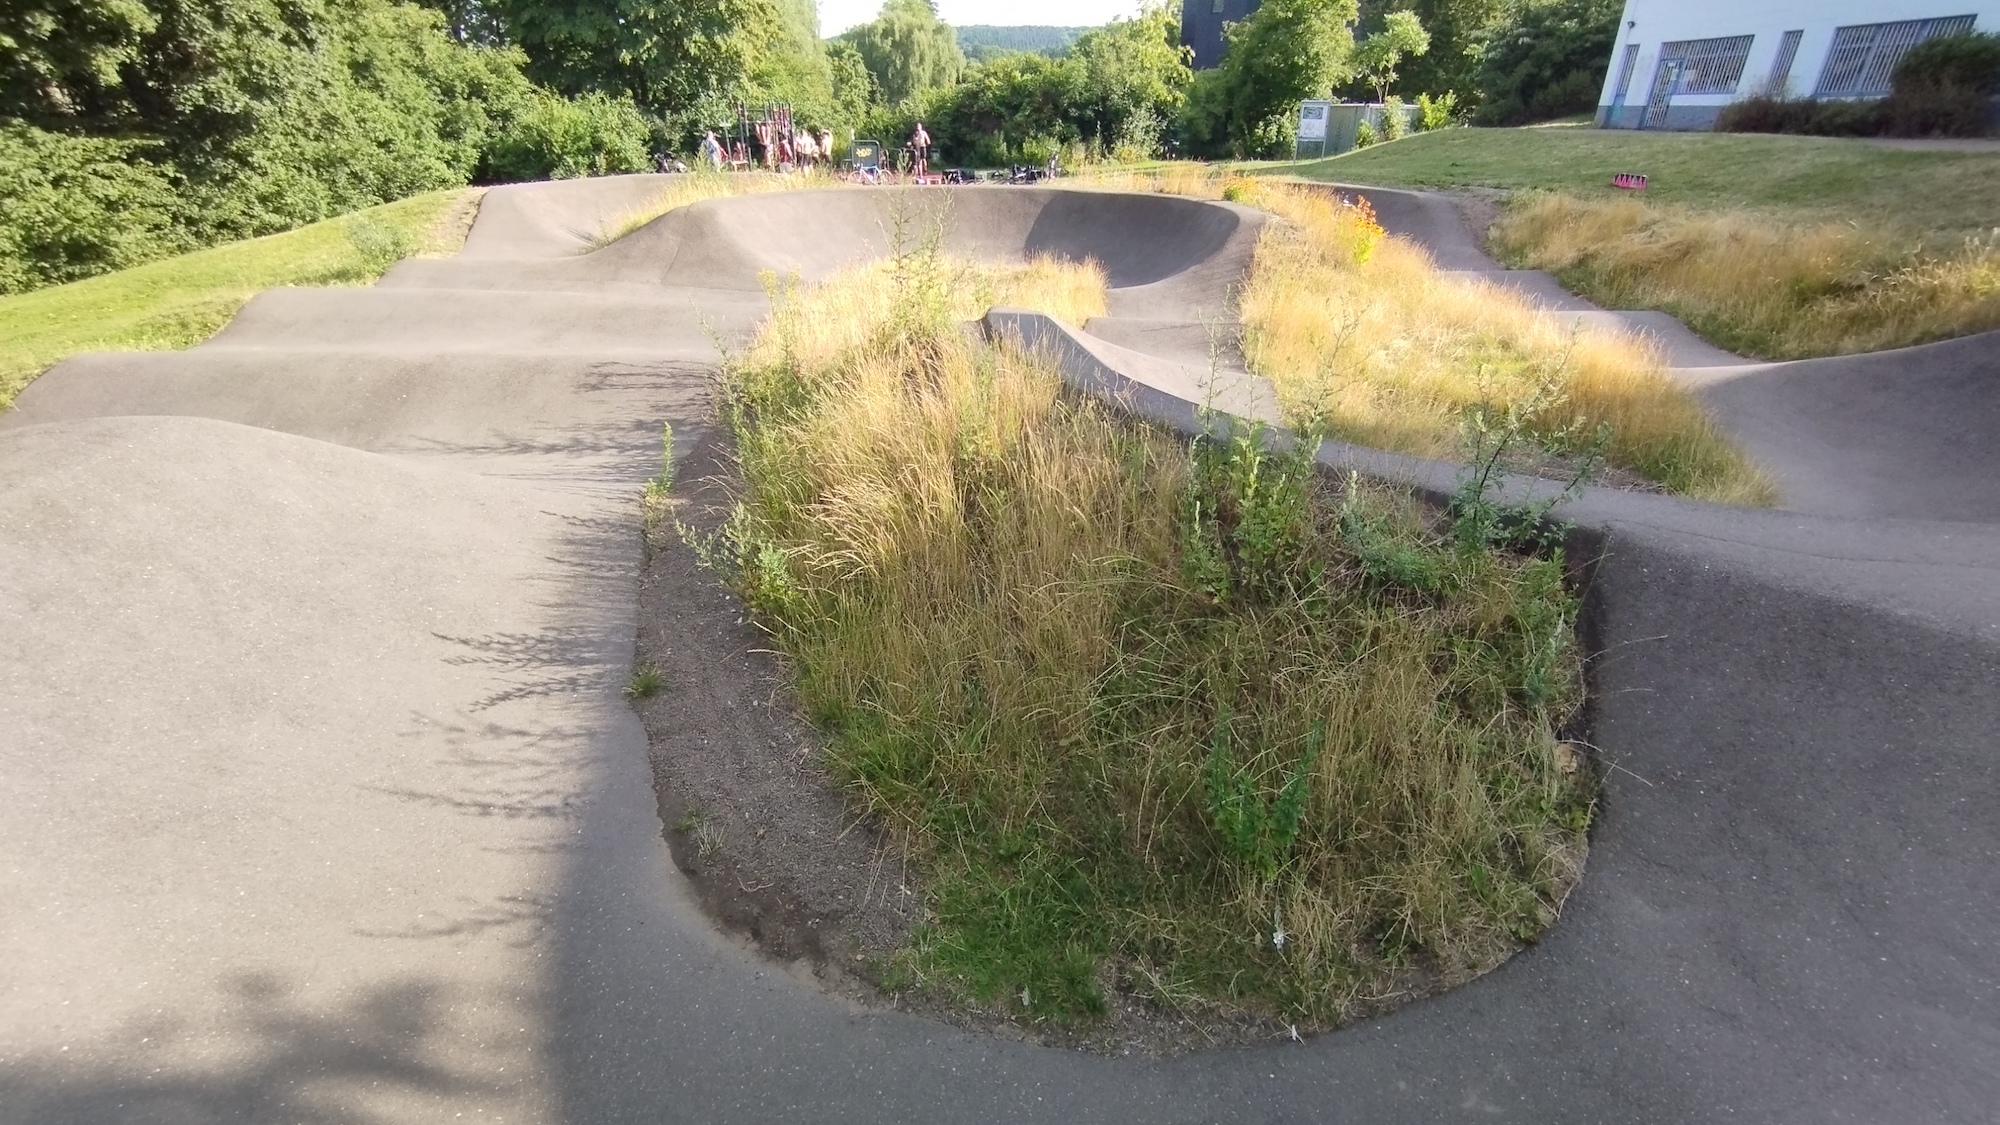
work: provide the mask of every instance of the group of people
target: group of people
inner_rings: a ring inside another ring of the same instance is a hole
[[[706,131],[700,146],[701,159],[713,169],[747,170],[755,166],[775,171],[788,171],[832,163],[835,144],[831,130],[823,127],[816,133],[809,128],[788,129],[778,122],[759,121],[752,123],[751,138],[740,137],[727,145],[711,130]]]
[[[699,146],[701,162],[716,170],[748,170],[756,166],[771,171],[788,171],[832,164],[835,151],[831,129],[791,128],[788,112],[773,120],[754,121],[733,140],[726,142],[712,129],[705,131]],[[903,150],[902,170],[927,175],[932,139],[919,121]]]

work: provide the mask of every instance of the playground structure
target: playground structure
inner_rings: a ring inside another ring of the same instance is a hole
[[[41,377],[0,422],[1,707],[0,773],[15,814],[0,821],[11,908],[0,920],[0,1122],[501,1117],[518,1121],[1209,1121],[1238,1119],[1408,1121],[1986,1120],[1999,1100],[1999,816],[1992,734],[2000,722],[2000,489],[1984,459],[2000,426],[2000,341],[1992,335],[1871,356],[1750,365],[1707,346],[1666,317],[1602,311],[1483,256],[1446,199],[1362,188],[1391,232],[1426,244],[1441,265],[1536,294],[1553,317],[1620,322],[1662,338],[1683,377],[1781,485],[1783,508],[1758,512],[1598,488],[1565,509],[1592,548],[1593,739],[1609,767],[1589,869],[1552,934],[1475,985],[1312,1042],[1157,1061],[1080,1056],[991,1039],[823,997],[711,932],[667,858],[642,735],[621,696],[632,649],[637,490],[657,469],[662,421],[686,450],[712,426],[703,395],[721,342],[740,345],[765,313],[764,271],[815,279],[888,250],[885,217],[940,193],[884,189],[753,195],[693,204],[593,253],[588,235],[653,197],[659,178],[629,177],[494,189],[457,258],[402,263],[375,288],[276,290],[254,299],[216,339],[189,352],[79,356]],[[989,330],[1047,346],[1075,387],[1174,425],[1201,403],[1268,418],[1269,389],[1207,351],[1264,222],[1256,211],[1186,198],[1033,188],[953,192],[945,249],[990,260],[1043,252],[1100,261],[1112,282],[1109,314],[1075,331],[1018,310],[989,313]],[[1451,487],[1454,466],[1328,443],[1320,459],[1434,491]],[[689,727],[719,740],[753,698],[691,705]]]
[[[731,171],[762,171],[785,172],[816,166],[829,166],[834,162],[832,133],[823,129],[816,133],[798,123],[789,104],[781,103],[753,107],[738,102],[730,119],[716,126],[723,147],[722,166]]]
[[[919,160],[914,142],[895,148],[876,138],[851,137],[846,157],[836,159],[832,132],[798,128],[790,105],[780,104],[752,107],[739,103],[731,119],[714,127],[723,148],[719,166],[731,171],[788,172],[814,166],[835,170],[849,182],[860,185],[899,184],[926,186],[988,182],[1027,184],[1055,178],[1059,172],[1052,158],[1045,167],[1019,166],[982,175],[968,168],[930,169]]]

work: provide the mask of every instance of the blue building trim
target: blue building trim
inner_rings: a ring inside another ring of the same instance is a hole
[[[1646,106],[1627,103],[1617,107],[1599,105],[1597,115],[1597,125],[1601,128],[1668,131],[1693,131],[1713,129],[1716,118],[1725,106],[1716,104],[1696,105],[1670,105],[1666,111],[1664,123],[1650,126],[1645,125]]]

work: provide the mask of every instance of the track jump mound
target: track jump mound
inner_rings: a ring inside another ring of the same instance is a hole
[[[1048,1052],[822,996],[718,937],[673,869],[640,724],[626,703],[641,552],[635,493],[656,467],[662,421],[691,449],[708,427],[702,380],[717,358],[705,326],[742,335],[764,314],[756,270],[828,270],[881,240],[894,193],[830,192],[706,203],[594,254],[589,241],[665,182],[644,177],[494,189],[461,259],[400,265],[360,311],[349,292],[325,298],[326,323],[285,295],[212,345],[176,355],[79,358],[30,385],[0,433],[0,778],[17,814],[1,818],[0,1123],[325,1120],[712,1121],[1423,1121],[1989,1120],[2000,1099],[2000,691],[2000,528],[1982,523],[1723,509],[1660,497],[1589,494],[1570,511],[1601,540],[1594,592],[1596,735],[1609,770],[1590,869],[1554,933],[1478,983],[1345,1033],[1164,1062]],[[1009,255],[1040,247],[1098,259],[1121,281],[1112,311],[1138,320],[1197,321],[1254,241],[1254,216],[1218,204],[993,188],[950,193],[954,237]],[[722,730],[765,699],[716,697],[684,715],[688,738]],[[608,324],[573,298],[618,295],[634,325]],[[1414,478],[1451,467],[1371,462]],[[1867,439],[1852,415],[1831,446]],[[1852,377],[1889,381],[1904,358]]]

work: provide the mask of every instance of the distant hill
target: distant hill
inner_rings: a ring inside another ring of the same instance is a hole
[[[1033,52],[1054,56],[1063,54],[1088,27],[967,25],[955,28],[958,43],[962,52],[969,58],[977,60],[1012,52]]]

